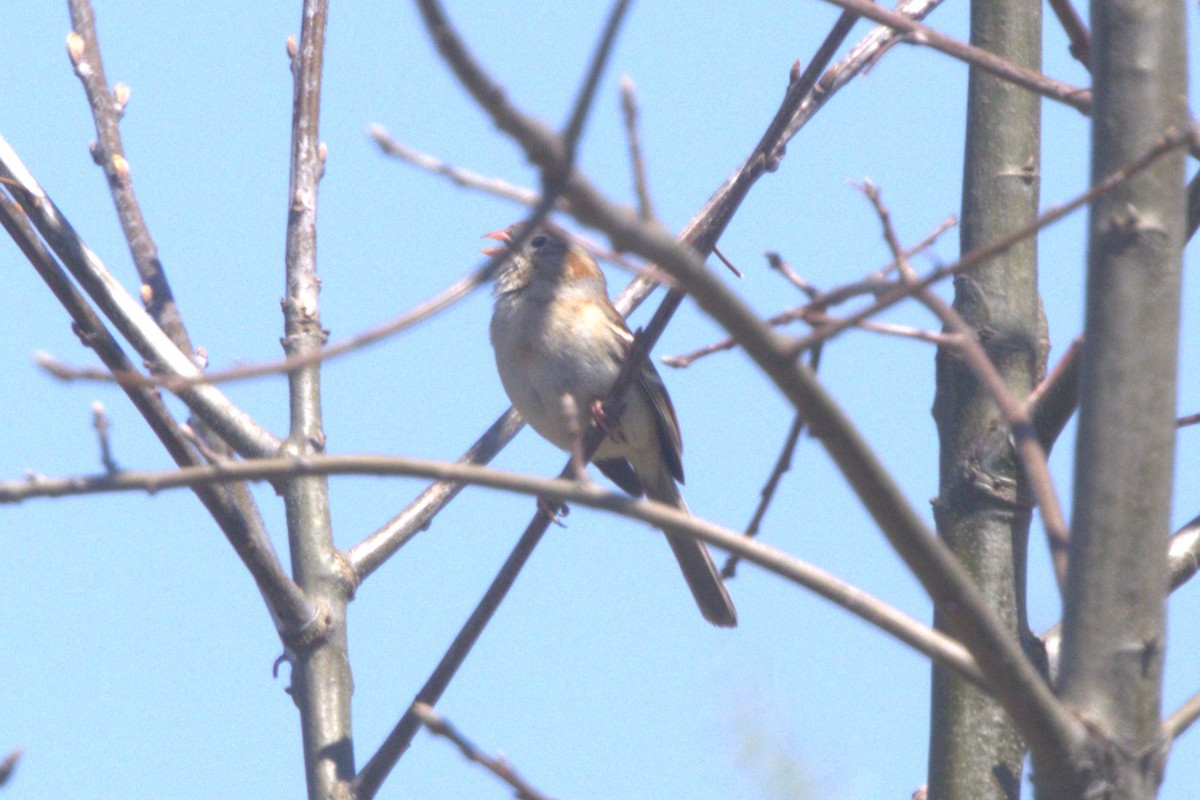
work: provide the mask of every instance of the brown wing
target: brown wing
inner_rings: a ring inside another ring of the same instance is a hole
[[[601,472],[627,493],[635,497],[643,496],[644,490],[640,480],[630,463],[626,459],[617,458],[593,461]]]
[[[680,430],[676,414],[664,384],[652,363],[647,361],[640,372],[636,385],[641,390],[653,409],[660,447],[666,464],[671,474],[678,482],[683,483],[684,479],[681,459],[682,445]]]
[[[647,359],[630,391],[640,391],[653,411],[655,424],[662,455],[670,473],[678,482],[683,483],[683,472],[681,459],[682,443],[677,417],[665,386],[653,364]],[[605,307],[613,323],[622,334],[615,339],[616,345],[614,356],[622,362],[627,358],[633,341],[633,336],[624,320],[610,304]],[[615,477],[602,467],[602,471],[624,489],[629,490]]]

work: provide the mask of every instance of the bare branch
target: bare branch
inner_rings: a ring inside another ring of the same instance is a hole
[[[425,489],[420,495],[393,519],[347,552],[346,559],[358,582],[365,579],[419,532],[426,529],[436,514],[460,492],[464,485],[458,482],[439,480]],[[455,463],[463,464],[486,465],[520,430],[524,424],[517,412],[510,408]]]
[[[454,744],[468,761],[480,765],[510,786],[519,800],[549,800],[548,796],[544,795],[525,780],[516,771],[502,756],[491,756],[483,752],[462,734],[447,720],[428,705],[423,703],[415,703],[412,710],[430,733],[445,738]]]
[[[70,0],[68,4],[73,31],[68,38],[68,52],[76,74],[84,87],[95,124],[97,135],[92,157],[104,171],[121,226],[143,287],[142,295],[149,313],[182,352],[191,353],[193,349],[174,299],[154,241],[148,229],[132,184],[130,164],[123,147],[119,123],[129,96],[129,88],[120,84],[110,91],[104,71],[90,0]]]
[[[34,476],[24,481],[0,482],[0,505],[38,497],[54,497],[121,492],[158,492],[219,482],[277,480],[313,475],[396,476],[423,477],[502,490],[546,499],[554,503],[574,503],[638,520],[700,540],[750,561],[820,595],[925,654],[940,661],[985,689],[987,685],[978,668],[959,644],[856,587],[796,557],[751,538],[665,504],[631,498],[595,484],[562,477],[552,479],[500,471],[476,465],[404,457],[358,454],[267,458],[185,468],[172,471],[127,471],[116,474],[57,478]]]
[[[1063,205],[1051,207],[1033,222],[1018,228],[1009,234],[971,251],[953,263],[936,268],[918,282],[899,285],[887,292],[872,305],[857,312],[835,324],[815,332],[793,343],[790,349],[797,354],[818,342],[823,341],[947,277],[963,273],[980,263],[1007,250],[1041,230],[1116,188],[1145,170],[1158,159],[1188,143],[1188,133],[1178,128],[1171,128],[1144,154]]]
[[[839,90],[878,61],[891,47],[902,39],[901,33],[887,26],[879,26],[862,38],[843,58],[824,73],[801,104],[797,106],[788,122],[780,143],[781,147],[786,145],[817,111]],[[912,19],[922,19],[940,4],[943,0],[900,0],[896,10]],[[852,15],[850,19],[857,19],[857,15]]]
[[[746,538],[753,538],[757,536],[761,523],[780,483],[784,474],[790,470],[795,449],[804,426],[804,419],[796,414],[785,438],[784,445],[768,479],[760,493],[760,501],[745,531]],[[721,576],[726,579],[735,578],[737,566],[740,560],[737,554],[730,554],[721,571]]]
[[[627,75],[622,77],[620,84],[622,109],[634,182],[635,193],[638,201],[639,212],[643,220],[650,220],[656,217],[647,179],[645,164],[641,148],[638,127],[638,104],[635,89],[631,78]]]
[[[249,492],[244,486],[234,486],[226,493],[213,487],[201,486],[194,491],[250,572],[285,643],[319,635],[324,626],[324,618],[283,570],[260,516],[244,514],[237,494]],[[92,349],[106,366],[115,371],[133,371],[134,367],[120,346],[35,233],[22,209],[0,191],[0,222],[18,245],[71,317],[83,343]],[[124,391],[176,464],[184,467],[202,464],[157,392],[143,387],[125,386]]]
[[[1169,743],[1177,739],[1193,725],[1200,717],[1200,692],[1190,698],[1163,721],[1163,734]]]
[[[368,127],[368,134],[385,153],[426,171],[443,176],[458,186],[483,192],[491,195],[508,199],[523,205],[532,206],[538,199],[538,193],[524,187],[458,167],[433,156],[409,147],[393,137],[380,125],[374,124]],[[560,199],[558,206],[565,208],[564,202]]]
[[[100,402],[96,401],[92,405],[93,427],[96,432],[99,445],[101,463],[107,473],[112,474],[120,470],[112,454],[111,443],[109,437],[109,432],[111,424],[104,407]]]
[[[466,88],[490,112],[499,126],[517,137],[522,132],[550,143],[549,162],[534,160],[542,165],[544,195],[533,215],[510,239],[510,249],[519,249],[570,182],[573,173],[574,151],[590,109],[599,78],[610,54],[629,2],[618,0],[613,7],[562,137],[552,135],[539,123],[531,134],[528,120],[508,104],[501,89],[482,70],[450,24],[436,0],[419,0],[418,4],[429,33]],[[413,702],[435,705],[507,593],[553,518],[546,508],[541,506],[495,579]],[[410,745],[417,724],[410,707],[352,782],[353,794],[361,800],[375,796],[390,771]],[[590,458],[601,438],[593,424],[585,441],[584,454]],[[624,390],[619,378],[613,394]],[[612,408],[610,395],[605,408]],[[632,352],[627,362],[635,361]]]
[[[1014,84],[1028,89],[1046,97],[1057,100],[1086,114],[1090,113],[1092,101],[1090,90],[1073,87],[1025,68],[985,50],[959,41],[913,20],[904,14],[878,6],[868,0],[827,0],[832,4],[890,27],[906,35],[903,41],[933,48],[966,63],[983,69]]]
[[[879,295],[896,285],[884,277],[897,266],[895,260],[870,274],[865,279],[836,287],[826,292],[819,291],[790,267],[780,254],[769,251],[766,255],[769,265],[810,298],[809,305],[777,314],[765,320],[773,326],[781,326],[797,321],[805,321],[817,327],[842,323],[840,319],[825,314],[824,310],[864,294]],[[717,352],[732,349],[737,345],[732,338],[725,338],[686,354],[660,357],[661,362],[671,367],[684,368],[699,359]],[[864,321],[857,322],[856,327],[889,335],[901,336],[937,343],[944,341],[940,334],[902,326]],[[945,232],[958,223],[952,214],[921,242],[904,253],[909,258],[929,248]]]
[[[1082,338],[1077,337],[1071,343],[1052,371],[1035,389],[1027,399],[1025,404],[1043,449],[1049,452],[1078,405],[1078,383],[1083,344]]]
[[[156,370],[190,378],[200,375],[200,371],[190,355],[180,350],[135,299],[131,297],[83,241],[2,137],[0,137],[0,176],[18,204],[70,272],[119,331]],[[260,426],[214,387],[198,385],[178,392],[180,399],[242,455],[249,457],[275,453],[281,443],[277,438]]]
[[[353,685],[347,646],[346,613],[353,586],[333,541],[328,481],[324,475],[299,475],[280,482],[286,516],[293,574],[305,593],[328,609],[329,626],[324,636],[288,653],[291,663],[291,694],[299,712],[308,797],[347,797],[355,766],[351,705]],[[319,354],[328,336],[321,323],[317,263],[317,215],[319,184],[324,172],[326,151],[318,136],[328,0],[303,0],[300,43],[289,37],[288,52],[293,80],[293,93],[285,255],[284,330],[282,345],[287,356]],[[282,452],[302,458],[324,451],[325,439],[322,417],[320,367],[314,364],[288,372],[290,430]]]
[[[1065,586],[1067,565],[1066,556],[1070,535],[1049,471],[1045,452],[1041,447],[1026,406],[1012,396],[1004,379],[983,348],[974,330],[953,307],[927,288],[917,291],[916,298],[939,318],[956,337],[956,347],[976,377],[987,389],[1011,429],[1029,483],[1037,500],[1048,539],[1060,590]],[[860,188],[873,205],[880,219],[885,238],[906,284],[916,281],[916,277],[894,232],[887,207],[883,203],[878,188],[866,181]]]
[[[1049,0],[1049,4],[1058,19],[1069,39],[1069,51],[1071,55],[1090,71],[1090,35],[1084,23],[1069,0]]]
[[[707,313],[722,323],[810,423],[885,533],[972,651],[980,654],[980,665],[1023,732],[1048,752],[1065,752],[1083,738],[1082,727],[1057,702],[1037,672],[1000,625],[952,555],[932,535],[838,407],[794,357],[795,350],[784,345],[754,314],[706,271],[696,253],[709,251],[750,186],[774,163],[767,160],[803,97],[790,91],[787,100],[750,159],[708,204],[684,235],[685,245],[681,245],[659,227],[641,222],[626,209],[612,205],[577,171],[567,178],[567,190],[580,221],[603,229],[618,248],[630,248],[677,277]],[[432,0],[422,0],[423,14],[432,7],[436,15],[435,39],[474,95],[484,86],[497,91],[478,98],[500,128],[520,140],[528,155],[549,174],[561,174],[562,163],[543,163],[555,153],[554,137],[515,110],[489,78],[480,79],[479,70]],[[670,314],[673,291],[659,310]]]

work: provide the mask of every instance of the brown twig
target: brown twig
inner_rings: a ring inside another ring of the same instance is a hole
[[[11,778],[20,759],[24,752],[22,748],[14,748],[0,763],[0,787],[6,785]]]
[[[68,38],[68,52],[75,72],[84,87],[95,124],[97,139],[93,151],[93,159],[104,170],[120,223],[143,287],[143,299],[150,314],[182,352],[191,353],[192,347],[173,296],[154,241],[148,229],[132,184],[131,169],[123,147],[119,122],[128,99],[129,89],[119,84],[111,92],[107,83],[95,28],[94,14],[89,0],[71,0],[68,4],[73,29]]]
[[[324,619],[282,568],[260,517],[246,517],[235,493],[218,491],[212,487],[197,487],[195,492],[249,571],[272,615],[285,642],[303,639],[309,635],[319,635],[324,625]],[[0,191],[0,222],[70,316],[81,339],[110,370],[131,372],[135,368],[121,347],[36,234],[21,207]],[[195,466],[201,463],[158,393],[143,387],[123,387],[125,393],[179,467]],[[0,149],[8,147],[0,138]]]
[[[1045,453],[1040,444],[1026,406],[1013,397],[999,372],[981,345],[975,332],[952,306],[926,288],[916,291],[915,297],[939,318],[956,339],[956,348],[978,380],[986,387],[1010,427],[1025,470],[1025,476],[1037,500],[1048,540],[1060,590],[1065,588],[1069,539],[1070,534],[1049,471]],[[886,241],[905,283],[915,283],[917,278],[897,238],[879,189],[867,180],[858,187],[872,204],[880,220]]]
[[[511,587],[553,518],[544,508],[540,508],[488,589],[414,700],[432,706],[436,704]],[[574,173],[574,153],[593,100],[596,88],[628,6],[628,0],[616,0],[567,123],[561,136],[555,136],[537,127],[549,149],[536,162],[543,166],[544,197],[537,211],[547,213]],[[503,130],[528,132],[530,122],[509,105],[502,92],[476,62],[435,1],[420,2],[420,10],[431,36],[464,85],[489,112]],[[388,774],[410,745],[418,721],[409,709],[352,781],[351,789],[358,800],[374,797]],[[511,248],[520,247],[524,238],[532,234],[537,217],[521,227],[510,243]],[[593,424],[585,440],[584,452],[590,457],[601,438]],[[611,397],[605,407],[610,410]]]
[[[1083,345],[1082,337],[1077,337],[1070,344],[1051,372],[1033,391],[1025,401],[1026,411],[1030,416],[1043,449],[1049,452],[1078,405],[1079,379]]]
[[[501,179],[484,175],[453,165],[438,158],[410,147],[396,139],[381,125],[373,124],[367,128],[368,134],[384,153],[431,173],[443,176],[459,187],[481,191],[494,196],[508,199],[523,205],[533,205],[539,197],[537,192]],[[561,198],[556,205],[566,210],[565,203]]]
[[[104,407],[100,402],[96,401],[92,405],[93,427],[96,433],[99,445],[101,463],[107,473],[112,474],[121,470],[113,457],[109,435],[111,424]]]
[[[1048,0],[1050,5],[1068,37],[1069,41],[1069,51],[1072,56],[1090,71],[1090,35],[1084,23],[1069,0]]]
[[[713,249],[712,247],[713,252],[726,268],[738,278],[742,278],[743,274],[721,251],[714,243]]]
[[[519,800],[549,800],[549,798],[531,785],[501,756],[491,756],[479,749],[447,720],[430,706],[423,703],[415,703],[412,710],[430,733],[445,738],[454,744],[468,761],[480,765],[511,787]]]
[[[903,41],[933,48],[968,64],[985,70],[1007,81],[1068,105],[1086,114],[1090,113],[1092,102],[1090,90],[1071,86],[1015,64],[984,49],[967,44],[919,23],[902,13],[881,7],[867,0],[827,0],[832,4],[895,29],[905,35]]]
[[[645,164],[640,142],[638,126],[638,104],[635,89],[631,78],[626,74],[620,80],[621,103],[631,166],[633,175],[635,193],[641,218],[648,221],[656,218],[652,198],[649,190]]]
[[[781,147],[785,146],[828,100],[855,77],[866,72],[895,44],[903,39],[901,33],[889,27],[881,25],[872,30],[864,37],[840,60],[822,74],[807,97],[795,109],[787,124],[780,143]],[[943,0],[901,0],[896,10],[911,19],[922,19],[940,4]],[[856,20],[858,15],[844,15],[842,19]]]
[[[760,500],[744,533],[747,538],[753,538],[757,536],[762,521],[780,483],[784,474],[790,470],[795,449],[804,426],[804,419],[799,415],[795,415],[779,456],[767,481],[760,492]],[[736,571],[740,558],[737,554],[730,554],[721,570],[721,576],[726,579],[731,579],[736,576]]]
[[[181,351],[144,309],[120,284],[78,234],[4,139],[0,136],[0,178],[24,214],[74,277],[120,333],[154,369],[171,374],[192,377],[201,373],[192,355]],[[178,392],[180,399],[222,438],[243,456],[252,457],[275,452],[281,444],[279,440],[212,386],[198,385]]]
[[[779,253],[767,252],[766,257],[770,266],[810,298],[810,303],[803,307],[782,312],[766,319],[771,326],[781,326],[798,321],[805,321],[816,326],[840,324],[841,320],[823,313],[825,309],[865,294],[879,295],[897,285],[884,279],[896,266],[894,260],[861,280],[821,292],[791,268]],[[660,361],[669,366],[683,369],[700,358],[736,347],[736,342],[731,338],[725,338],[686,354],[661,357]],[[944,341],[939,333],[861,320],[855,327],[937,343]],[[956,216],[945,219],[925,240],[905,252],[909,258],[928,249],[947,230],[957,224]]]
[[[1164,133],[1157,143],[1138,159],[1088,189],[1065,204],[1051,207],[1032,222],[969,252],[954,262],[934,269],[918,282],[897,285],[871,305],[830,326],[814,332],[792,344],[791,349],[796,355],[812,345],[829,338],[888,308],[945,278],[963,273],[976,265],[1005,251],[1120,185],[1142,171],[1164,154],[1187,143],[1189,138],[1185,132],[1172,128]]]

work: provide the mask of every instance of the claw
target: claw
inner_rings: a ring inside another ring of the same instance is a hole
[[[537,498],[537,507],[540,512],[549,518],[552,523],[564,528],[567,526],[561,521],[561,517],[567,516],[569,511],[566,505],[553,503],[542,498]]]
[[[606,435],[610,434],[608,417],[604,411],[602,400],[596,399],[591,406],[591,413],[592,421],[600,431]]]

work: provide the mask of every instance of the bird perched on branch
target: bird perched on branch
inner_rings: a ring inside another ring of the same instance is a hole
[[[624,320],[609,300],[604,275],[592,257],[560,232],[544,224],[518,249],[510,252],[496,279],[494,313],[489,327],[499,375],[513,406],[540,435],[563,450],[571,451],[582,427],[567,409],[596,414],[616,380],[634,339]],[[606,435],[592,459],[599,469],[626,492],[687,510],[676,483],[683,481],[679,424],[664,384],[651,362],[645,360],[624,398],[624,407],[616,420],[600,419]],[[737,612],[703,542],[664,531],[689,587],[705,619],[717,626],[735,627]],[[510,245],[515,226],[485,236]],[[502,251],[502,246],[483,250],[491,256]]]

